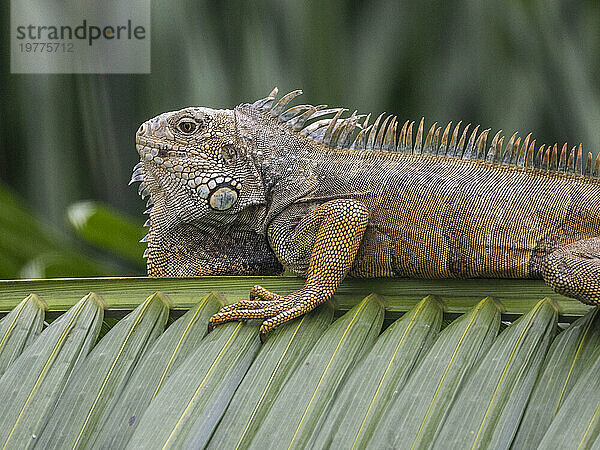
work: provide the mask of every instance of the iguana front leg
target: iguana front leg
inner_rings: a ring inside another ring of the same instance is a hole
[[[579,300],[584,303],[599,306],[600,302],[600,238],[593,238],[578,241],[560,248],[546,256],[542,263],[542,275],[547,284],[559,293]]]
[[[226,322],[237,320],[264,319],[260,331],[262,336],[282,324],[311,310],[331,297],[339,284],[350,270],[368,222],[369,212],[365,205],[359,201],[348,199],[327,201],[302,219],[293,233],[286,232],[285,228],[276,227],[271,234],[271,241],[277,254],[285,261],[293,260],[307,251],[311,255],[305,285],[302,289],[285,296],[279,296],[257,285],[251,290],[250,301],[242,301],[226,307],[210,318],[210,327]]]

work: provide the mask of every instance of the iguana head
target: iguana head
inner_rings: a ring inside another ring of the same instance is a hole
[[[191,276],[228,273],[235,274],[256,273],[259,267],[277,268],[278,264],[268,248],[265,238],[252,232],[261,224],[245,224],[245,217],[257,218],[258,214],[243,214],[247,211],[254,211],[265,203],[263,184],[248,149],[248,139],[238,136],[234,111],[195,107],[190,107],[179,111],[164,113],[142,124],[136,134],[136,147],[141,159],[134,169],[131,182],[140,181],[139,193],[143,196],[150,195],[148,203],[150,218],[145,224],[151,228],[144,240],[149,243],[146,251],[148,274],[152,276]],[[256,252],[261,258],[243,259],[241,249],[237,259],[230,258],[224,252],[227,247],[241,245],[239,235],[232,231],[231,226],[244,223],[246,247],[261,250]]]
[[[234,216],[246,207],[263,201],[260,180],[237,136],[234,111],[190,107],[178,111],[164,113],[142,124],[136,134],[136,146],[141,160],[137,176],[143,182],[140,191],[146,190],[153,202],[152,226],[159,226],[164,230],[182,223],[195,223],[199,226],[216,227],[230,222]],[[132,180],[137,181],[135,171]]]
[[[192,107],[159,115],[142,124],[136,134],[136,147],[141,159],[134,169],[131,182],[140,181],[139,194],[151,197],[148,202],[150,218],[145,224],[151,228],[144,240],[149,243],[146,251],[148,274],[154,276],[189,276],[220,273],[242,274],[277,273],[281,268],[266,240],[266,228],[272,219],[298,198],[313,190],[314,176],[311,146],[306,146],[307,138],[301,133],[312,128],[303,127],[309,117],[317,117],[342,110],[323,110],[323,105],[315,107],[304,105],[283,111],[284,107],[301,91],[294,91],[275,103],[276,88],[268,97],[249,104],[241,104],[233,110],[218,110],[200,107]]]

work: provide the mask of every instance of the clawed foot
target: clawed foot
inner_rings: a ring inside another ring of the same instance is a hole
[[[271,292],[259,286],[254,286],[250,292],[250,300],[243,300],[223,308],[209,319],[209,331],[218,325],[226,322],[240,320],[265,319],[260,328],[261,340],[264,340],[265,335],[278,326],[286,322],[306,313],[327,300],[333,294],[321,288],[306,286],[302,289],[285,296],[281,296]]]

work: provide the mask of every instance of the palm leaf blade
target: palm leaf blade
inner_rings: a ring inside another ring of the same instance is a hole
[[[487,353],[476,365],[461,389],[433,445],[451,446],[455,448],[508,448],[513,438],[534,383],[544,358],[555,332],[557,316],[557,309],[550,299],[544,299],[538,303],[534,309],[520,318],[500,334]]]
[[[99,423],[90,440],[90,447],[111,448],[121,448],[127,443],[134,431],[141,416],[166,379],[197,346],[207,332],[206,324],[209,318],[223,306],[223,300],[215,294],[211,293],[204,297],[199,303],[171,325],[154,343],[137,366],[123,391],[105,411]]]
[[[385,416],[375,429],[373,437],[369,444],[376,446],[405,446],[409,448],[425,447],[431,442],[469,370],[491,346],[497,334],[500,323],[500,313],[499,306],[492,298],[485,298],[469,312],[453,322],[442,332],[434,345],[411,375],[399,394],[385,412]]]
[[[42,329],[44,318],[44,312],[47,307],[39,297],[35,294],[31,294],[6,316],[0,320],[0,377],[14,360],[20,355],[24,348],[34,340],[40,333]]]
[[[588,362],[588,366],[579,377],[577,381],[559,409],[543,437],[538,448],[588,449],[596,446],[600,432],[600,379],[597,375],[600,368],[600,349],[596,349]]]
[[[238,389],[224,416],[208,444],[208,449],[237,448],[245,448],[259,427],[288,375],[293,371],[317,341],[331,322],[333,318],[333,310],[328,305],[324,305],[308,315],[274,331],[267,339]]]
[[[326,448],[334,446],[338,448],[362,448],[372,433],[372,429],[381,418],[385,406],[396,397],[395,393],[405,382],[419,357],[426,353],[437,337],[442,323],[442,305],[437,298],[429,296],[424,299],[414,308],[393,324],[378,338],[368,356],[363,359],[353,372],[341,391],[336,397],[333,407],[327,418],[326,423],[318,431],[314,446],[318,448]]]
[[[56,410],[37,443],[42,448],[73,448],[86,445],[96,426],[99,419],[113,397],[119,394],[123,388],[135,365],[148,346],[159,336],[163,329],[168,315],[167,299],[161,294],[157,293],[150,297],[135,310],[117,323],[94,348],[71,378],[56,406]]]
[[[128,444],[129,448],[144,448],[185,447],[202,448],[206,444],[258,350],[260,345],[256,326],[239,323],[230,323],[218,327],[201,341],[199,346],[167,380],[147,409]]]
[[[318,424],[325,417],[333,395],[345,374],[349,371],[355,362],[371,348],[380,330],[383,319],[383,310],[376,296],[369,296],[330,326],[288,380],[275,400],[263,422],[251,441],[250,448],[260,448],[289,447],[302,448],[306,446]]]
[[[89,294],[41,333],[37,338],[8,369],[0,380],[0,402],[3,406],[3,414],[0,414],[0,443],[6,448],[23,448],[33,444],[45,425],[71,373],[91,349],[97,337],[102,322],[104,305],[95,294]]]
[[[0,290],[0,311],[14,311],[0,323],[7,343],[17,328],[13,317],[26,311],[13,300],[26,291],[44,295],[51,321],[55,313],[73,304],[76,297],[91,288],[102,293],[103,299],[96,297],[97,306],[131,311],[148,292],[166,291],[176,310],[195,307],[196,321],[191,320],[191,310],[157,339],[167,314],[148,326],[154,330],[152,337],[140,340],[113,381],[96,374],[109,364],[86,367],[85,376],[80,374],[98,333],[98,326],[73,328],[80,335],[62,348],[56,344],[55,361],[50,361],[43,377],[38,371],[31,399],[13,406],[1,419],[15,422],[0,426],[9,436],[6,448],[75,446],[120,448],[140,446],[163,447],[255,448],[259,446],[361,448],[366,447],[428,448],[432,446],[522,448],[535,447],[543,436],[543,447],[588,448],[600,446],[600,398],[595,394],[600,387],[595,381],[600,355],[594,351],[600,337],[600,320],[595,310],[553,339],[556,312],[547,299],[505,330],[489,348],[498,329],[499,306],[490,298],[474,301],[475,294],[507,288],[505,319],[509,321],[535,304],[528,294],[533,284],[526,282],[432,283],[400,280],[356,281],[342,287],[334,302],[343,310],[353,306],[371,289],[386,296],[377,298],[388,310],[386,322],[419,303],[417,296],[425,290],[448,292],[444,298],[445,314],[467,313],[451,324],[445,318],[442,333],[438,333],[438,318],[416,319],[400,346],[398,326],[415,312],[407,314],[378,337],[380,318],[377,306],[368,313],[372,321],[358,315],[364,326],[337,327],[337,335],[324,330],[332,317],[329,305],[272,332],[263,346],[258,345],[255,326],[243,340],[230,337],[237,324],[226,325],[231,331],[212,351],[207,344],[223,327],[203,339],[207,317],[220,305],[216,300],[211,311],[200,312],[197,292],[221,289],[236,300],[245,297],[249,284],[262,283],[284,293],[297,287],[301,281],[289,278],[209,277],[196,279],[106,279],[7,281]],[[29,368],[25,377],[16,375],[0,389],[3,412],[20,385],[32,387]],[[36,340],[8,368],[8,374],[27,357],[44,358],[44,341]],[[566,319],[584,313],[589,308],[557,296]],[[108,337],[124,320],[120,312],[110,313],[99,334]],[[70,437],[69,422],[80,429],[78,440]],[[45,333],[59,326],[72,311],[52,323]],[[147,436],[140,438],[137,429],[145,423]],[[88,377],[98,381],[89,385],[75,379]],[[165,427],[158,439],[151,438],[159,427]],[[329,333],[331,343],[324,345],[321,338]],[[86,416],[83,426],[74,409]],[[187,364],[187,374],[173,378]],[[153,408],[153,420],[143,418]],[[521,300],[517,303],[517,293],[523,285]],[[154,395],[163,402],[152,406]],[[90,355],[104,345],[104,337]],[[452,420],[456,429],[446,430]],[[36,364],[29,360],[34,376]],[[169,395],[160,393],[169,386]],[[81,340],[88,342],[82,351]]]
[[[590,356],[600,343],[600,317],[596,308],[572,324],[555,339],[550,349],[543,368],[528,405],[513,444],[514,448],[531,448],[537,446],[544,435],[553,419],[581,375],[589,365],[591,361]]]

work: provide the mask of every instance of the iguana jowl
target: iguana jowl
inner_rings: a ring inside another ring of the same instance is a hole
[[[398,123],[396,117],[380,115],[371,125],[368,116],[354,114],[342,119],[343,109],[308,105],[286,107],[301,91],[293,91],[276,102],[276,89],[267,98],[229,110],[189,108],[160,115],[142,124],[135,138],[141,161],[135,168],[132,181],[141,181],[140,194],[150,196],[147,266],[149,276],[198,276],[212,274],[278,274],[285,267],[307,278],[304,288],[283,297],[255,285],[249,299],[226,307],[210,319],[211,326],[232,320],[263,319],[262,334],[328,300],[345,276],[447,278],[487,277],[498,278],[542,278],[556,291],[591,304],[600,304],[600,159],[582,153],[582,149],[541,145],[514,135],[507,141],[497,133],[487,147],[488,130],[473,129],[433,124],[425,136],[422,120],[413,139],[413,122]]]

